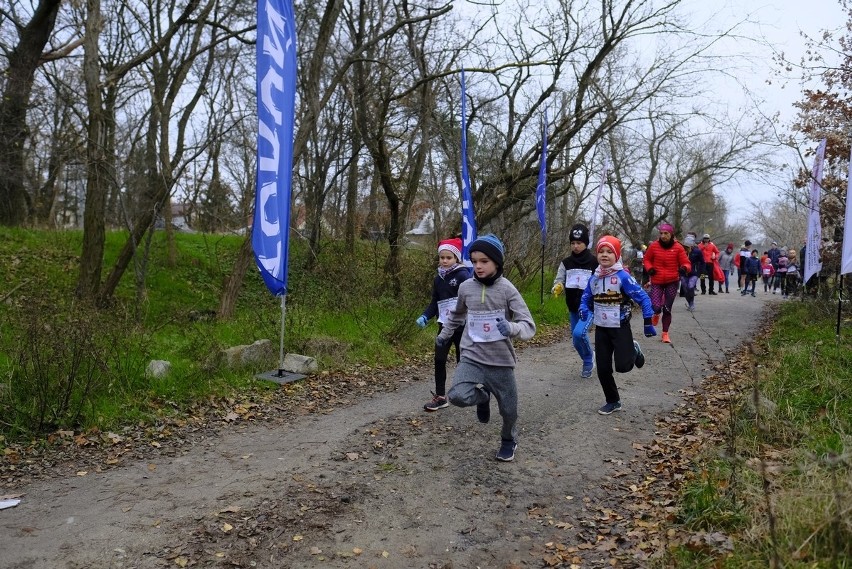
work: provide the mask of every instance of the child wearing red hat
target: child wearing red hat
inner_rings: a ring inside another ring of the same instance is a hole
[[[461,263],[462,240],[457,238],[440,241],[437,248],[439,264],[433,283],[431,301],[421,316],[417,318],[416,323],[420,328],[425,328],[432,316],[437,318],[439,335],[449,313],[456,306],[459,285],[470,277],[470,270]],[[446,380],[447,376],[446,365],[451,346],[455,346],[456,362],[460,360],[460,341],[464,331],[464,325],[454,331],[451,341],[435,348],[434,364],[435,388],[432,399],[423,406],[425,411],[435,411],[448,407],[449,403],[446,396]]]
[[[641,305],[644,322],[644,333],[646,337],[657,336],[651,320],[654,313],[650,298],[640,285],[624,268],[621,261],[621,242],[613,236],[605,235],[599,239],[595,248],[599,265],[590,279],[583,294],[580,307],[581,318],[591,314],[595,325],[595,355],[598,377],[607,402],[598,410],[599,414],[608,415],[623,408],[613,373],[613,362],[615,372],[626,373],[634,367],[641,368],[646,361],[638,342],[634,341],[630,325],[631,311],[631,300]]]

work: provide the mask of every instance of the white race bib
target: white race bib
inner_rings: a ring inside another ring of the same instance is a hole
[[[491,342],[507,339],[497,330],[497,318],[505,318],[505,314],[504,310],[492,310],[490,311],[468,311],[467,326],[468,333],[473,341],[478,343]]]
[[[614,328],[621,327],[620,314],[621,310],[618,304],[613,305],[595,304],[594,317],[594,323],[596,326]]]
[[[565,287],[575,289],[585,289],[587,285],[588,281],[592,274],[592,271],[581,269],[570,269],[566,271],[565,282]]]
[[[437,303],[438,310],[437,321],[442,324],[445,324],[448,318],[451,311],[455,309],[457,302],[457,296],[452,298],[442,300]]]

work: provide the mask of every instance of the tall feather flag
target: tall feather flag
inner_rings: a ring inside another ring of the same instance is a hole
[[[545,207],[546,202],[547,154],[547,110],[545,107],[544,114],[544,120],[542,126],[542,148],[540,165],[537,185],[536,190],[536,206],[538,218],[541,228],[542,243],[544,244],[547,230],[546,215]]]
[[[844,228],[842,248],[841,265],[841,276],[852,272],[852,150],[850,154],[849,170],[847,184],[846,204]]]
[[[608,159],[605,159],[598,188],[595,202],[593,212],[589,226],[589,240],[590,244],[594,245],[594,234],[602,195],[606,180],[609,167]]]
[[[256,66],[258,122],[256,192],[252,242],[255,259],[267,287],[274,296],[286,296],[287,284],[289,242],[290,201],[292,186],[293,142],[297,60],[296,55],[296,28],[292,0],[258,0]]]
[[[810,203],[806,245],[805,269],[803,277],[806,283],[813,274],[818,273],[822,268],[820,257],[820,250],[822,242],[820,197],[823,174],[823,167],[826,144],[826,139],[822,139],[818,147],[812,170],[811,180]]]
[[[536,188],[536,205],[537,213],[541,229],[541,267],[540,300],[543,305],[544,301],[544,263],[547,227],[546,218],[546,190],[547,168],[547,110],[545,107],[544,114],[544,119],[542,125],[542,149],[538,180]]]
[[[477,237],[477,228],[474,214],[470,180],[469,176],[467,154],[466,99],[465,73],[462,69],[461,76],[461,159],[462,193],[462,261],[470,267],[469,247]]]

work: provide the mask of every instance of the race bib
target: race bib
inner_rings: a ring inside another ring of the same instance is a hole
[[[767,276],[770,275],[771,271],[771,269],[769,268],[764,268],[763,270],[763,274]]]
[[[482,343],[507,339],[497,330],[497,318],[505,318],[505,314],[504,310],[493,310],[491,311],[468,311],[467,326],[467,331],[473,342]]]
[[[566,271],[565,284],[565,288],[580,289],[585,289],[591,276],[592,272],[584,269],[571,269]]]
[[[455,309],[457,302],[457,297],[453,297],[453,298],[442,300],[437,303],[438,310],[437,321],[442,324],[445,324],[448,318],[451,311]]]
[[[594,312],[594,322],[595,326],[614,328],[620,327],[620,306],[616,304],[610,305],[596,304]]]

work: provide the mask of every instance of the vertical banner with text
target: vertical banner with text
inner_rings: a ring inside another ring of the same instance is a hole
[[[809,211],[806,245],[806,259],[802,259],[805,265],[803,278],[806,283],[812,275],[818,273],[822,267],[820,257],[822,242],[821,219],[821,186],[823,175],[823,169],[826,139],[821,139],[814,161],[811,177],[811,185]]]
[[[547,229],[546,218],[546,191],[547,169],[547,109],[544,110],[544,120],[542,126],[542,149],[538,180],[536,188],[536,203],[537,213],[541,229],[542,243],[545,243]]]
[[[462,241],[463,247],[462,251],[463,263],[470,266],[469,248],[477,236],[477,229],[474,212],[470,180],[468,168],[467,151],[466,98],[465,73],[462,69],[461,76],[461,165],[462,187]]]
[[[258,119],[256,192],[252,242],[256,262],[266,285],[274,296],[283,296],[287,291],[290,208],[292,184],[293,148],[297,62],[296,53],[296,31],[292,0],[259,0],[257,7],[256,91]]]
[[[594,236],[601,198],[606,181],[609,167],[608,159],[605,159],[598,189],[596,197],[593,211],[589,226],[589,236],[590,244],[593,248],[595,244],[594,240],[595,236]]]

